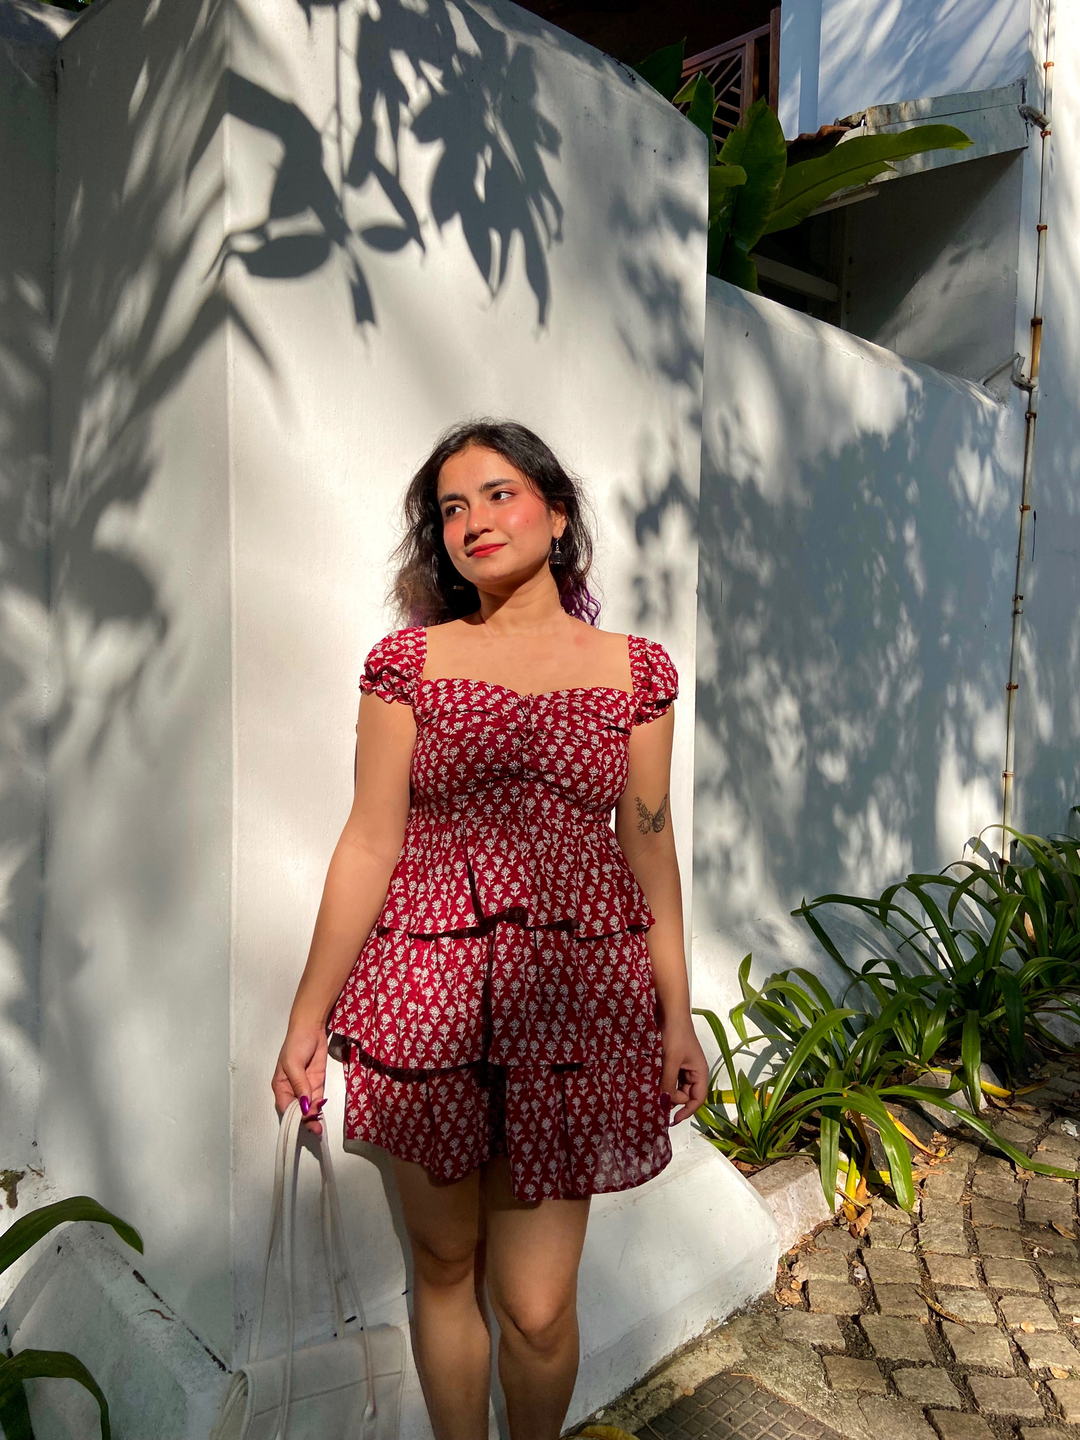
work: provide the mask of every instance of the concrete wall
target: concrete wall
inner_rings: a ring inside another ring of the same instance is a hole
[[[1080,427],[1076,399],[1080,389],[1080,129],[1080,19],[1075,6],[1056,0],[1052,21],[1055,86],[1052,134],[1047,146],[1047,231],[1042,354],[1031,502],[1034,524],[1029,530],[1024,595],[1022,666],[1017,702],[1016,823],[1019,827],[1080,831],[1080,816],[1069,811],[1080,802],[1080,459]],[[1030,349],[1029,319],[1033,309],[1035,227],[1038,221],[1039,141],[1035,136],[1028,155],[1022,240],[1025,264],[1016,346],[1026,356]],[[1045,5],[1040,5],[1035,31],[1040,69],[1045,28]]]
[[[65,1193],[90,1193],[141,1229],[148,1279],[206,1343],[227,1353],[232,1333],[230,1262],[229,969],[233,830],[229,476],[226,422],[226,304],[213,268],[223,231],[223,137],[217,124],[198,159],[194,149],[226,62],[224,6],[214,3],[114,0],[83,15],[61,44],[53,430],[53,719],[50,737],[50,840],[43,970],[45,1080],[40,1121],[41,1149],[51,1180]]]
[[[689,885],[700,354],[704,322],[703,149],[689,127],[616,65],[512,7],[383,6],[379,20],[346,6],[340,15],[279,0],[242,8],[232,66],[245,80],[230,87],[227,287],[238,319],[230,333],[235,635],[236,833],[233,972],[234,1218],[237,1335],[244,1333],[258,1276],[267,1163],[275,1129],[265,1090],[335,834],[348,808],[359,662],[369,645],[395,622],[382,604],[401,488],[440,428],[465,414],[513,414],[545,435],[585,480],[599,519],[599,581],[606,625],[661,637],[688,681],[679,715],[673,805]],[[582,1277],[584,1363],[574,1413],[601,1403],[717,1313],[753,1293],[741,1256],[770,1248],[760,1208],[699,1146],[681,1184],[597,1202]],[[373,1313],[404,1319],[400,1250],[377,1172],[353,1159],[341,1168]],[[649,1277],[672,1238],[666,1216],[698,1193],[722,1197],[727,1226],[698,1222],[683,1271],[672,1265],[659,1291]],[[426,1434],[413,1381],[407,1433]],[[340,109],[334,104],[335,52],[340,42]],[[326,135],[311,166],[313,121]],[[335,1071],[331,1129],[341,1124]],[[641,1246],[641,1261],[617,1259]]]
[[[1029,0],[887,0],[870,6],[857,0],[786,0],[783,8],[779,115],[788,138],[871,106],[916,98],[991,89],[1029,74]]]
[[[695,987],[697,1002],[726,1007],[734,1000],[734,964],[751,949],[762,972],[814,956],[805,931],[788,913],[805,898],[835,891],[869,894],[914,868],[932,870],[960,856],[965,839],[1000,816],[1004,694],[1022,416],[1018,399],[1002,405],[981,389],[718,281],[708,282],[699,590],[697,776],[695,864]]]
[[[694,953],[696,999],[723,1009],[734,999],[734,965],[751,949],[762,973],[789,963],[826,964],[789,910],[805,898],[834,890],[872,893],[912,868],[935,869],[957,856],[967,836],[1001,819],[1004,719],[1026,399],[1003,367],[984,389],[941,371],[976,379],[1014,352],[1030,357],[1042,144],[1034,128],[1027,148],[892,181],[846,217],[846,323],[887,350],[710,281],[702,483]],[[1077,290],[1077,19],[1071,7],[1056,5],[1056,112],[1048,152],[1048,225],[1040,408],[1025,574],[1020,686],[1016,707],[1016,825],[1038,831],[1077,830],[1080,798],[1080,503],[1077,499]],[[785,127],[806,130],[872,103],[980,90],[1026,74],[1027,99],[1041,107],[1046,1],[980,5],[851,7],[825,0],[785,7]],[[820,42],[821,99],[799,112],[800,55],[816,77]]]
[[[90,1191],[139,1227],[147,1245],[140,1272],[202,1342],[230,1363],[244,1352],[262,1262],[275,1125],[268,1084],[331,850],[349,803],[358,672],[367,647],[396,622],[383,605],[401,490],[441,427],[470,413],[512,414],[541,431],[584,478],[600,524],[596,580],[607,626],[660,638],[683,673],[671,804],[690,897],[694,727],[695,561],[704,313],[705,146],[699,133],[626,70],[510,5],[309,7],[290,0],[111,0],[82,16],[61,48],[52,544],[54,554],[50,852],[44,950],[42,1153],[56,1189]],[[760,1292],[775,1261],[776,1231],[760,1200],[725,1161],[683,1130],[676,1169],[650,1187],[597,1203],[582,1276],[584,1361],[576,1413],[606,1400],[705,1324]],[[350,1157],[341,1172],[371,1315],[405,1320],[401,1236],[378,1169]],[[48,1304],[28,1307],[32,1274],[7,1312],[36,1336],[48,1332]],[[105,1371],[138,1341],[117,1325],[114,1355],[94,1352]],[[414,1376],[405,1434],[427,1434]],[[326,1302],[313,1285],[302,1309],[314,1331]],[[48,1272],[49,1305],[63,1305],[63,1274]],[[340,1127],[340,1085],[334,1073],[330,1128]],[[187,1408],[173,1434],[192,1433],[199,1406]]]
[[[1019,245],[1025,154],[996,155],[883,183],[874,199],[844,207],[844,260],[840,282],[844,297],[844,328],[908,357],[978,382],[1004,364],[1000,379],[1007,393],[1016,330]]]
[[[0,1168],[20,1168],[36,1160],[36,1113],[40,1074],[40,958],[44,829],[44,733],[47,713],[48,577],[46,538],[48,503],[48,383],[51,352],[53,221],[56,156],[56,46],[70,19],[50,7],[10,0],[0,7],[0,217],[0,837]]]

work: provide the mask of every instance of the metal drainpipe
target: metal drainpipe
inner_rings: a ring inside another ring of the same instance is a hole
[[[1019,376],[1015,383],[1028,397],[1025,419],[1025,435],[1019,529],[1014,586],[1009,671],[1006,692],[1006,739],[1002,794],[1002,826],[1001,857],[1005,858],[1008,829],[1012,822],[1015,739],[1015,701],[1019,685],[1020,647],[1023,606],[1023,573],[1030,500],[1038,409],[1038,387],[1043,319],[1043,295],[1047,200],[1053,83],[1054,0],[1048,0],[1044,60],[1043,108],[1041,114],[1025,106],[1025,117],[1037,121],[1041,130],[1039,211],[1037,231],[1035,294],[1030,329],[1030,358],[1027,376]]]

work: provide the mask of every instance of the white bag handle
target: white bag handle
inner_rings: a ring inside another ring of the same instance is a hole
[[[286,1440],[291,1392],[293,1350],[295,1345],[295,1286],[294,1263],[297,1183],[301,1149],[307,1144],[315,1147],[321,1170],[322,1241],[338,1339],[343,1337],[346,1322],[339,1278],[344,1278],[361,1331],[367,1373],[368,1398],[364,1416],[364,1433],[373,1433],[376,1414],[373,1359],[360,1294],[351,1266],[329,1147],[325,1135],[318,1137],[310,1132],[302,1139],[303,1114],[298,1100],[294,1100],[281,1118],[276,1156],[271,1225],[258,1319],[249,1345],[248,1364],[260,1358],[271,1266],[277,1238],[281,1239],[287,1339],[282,1397],[275,1440]],[[286,1186],[286,1176],[291,1167],[290,1183]]]

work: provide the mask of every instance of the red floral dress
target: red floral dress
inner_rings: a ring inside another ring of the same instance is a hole
[[[464,679],[422,680],[427,631],[417,626],[388,635],[368,655],[360,689],[413,708],[418,733],[411,764],[411,801],[404,842],[380,913],[330,1017],[331,1052],[346,1065],[345,1139],[373,1142],[401,1159],[422,1163],[440,1182],[458,1181],[493,1156],[508,1156],[518,1199],[572,1198],[635,1187],[663,1169],[672,1153],[659,1095],[662,1057],[652,973],[644,935],[654,918],[609,825],[611,812],[626,786],[630,728],[661,716],[677,696],[676,670],[660,644],[629,636],[633,691],[587,686],[526,696],[496,684]]]

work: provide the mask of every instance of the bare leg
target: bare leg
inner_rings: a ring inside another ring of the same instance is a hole
[[[487,1440],[491,1359],[489,1331],[477,1296],[480,1229],[480,1171],[453,1185],[437,1185],[421,1165],[394,1159],[394,1172],[402,1204],[414,1262],[412,1331],[414,1351],[435,1440]]]
[[[500,1326],[499,1367],[513,1440],[558,1440],[574,1386],[579,1358],[579,1344],[576,1305],[577,1272],[588,1218],[589,1200],[546,1200],[532,1205],[518,1201],[512,1193],[508,1161],[498,1159],[485,1166],[482,1191],[486,1233],[486,1275],[488,1292]]]

